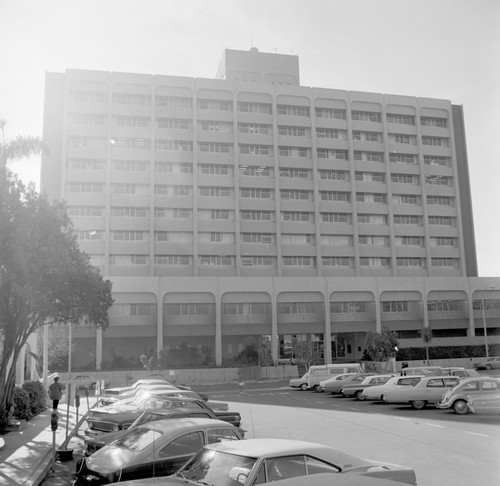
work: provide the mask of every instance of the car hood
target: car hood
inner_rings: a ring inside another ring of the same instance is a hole
[[[124,467],[135,457],[137,457],[137,453],[129,450],[111,445],[109,445],[97,451],[86,459],[86,465],[88,469],[97,473],[104,475],[108,474]]]
[[[367,459],[362,459],[342,454],[342,452],[338,458],[342,461],[338,463],[342,468],[344,473],[361,475],[399,481],[409,484],[416,484],[416,476],[413,469],[405,466]],[[349,462],[341,462],[345,459]]]
[[[120,486],[173,486],[200,485],[200,483],[184,479],[179,476],[170,476],[166,477],[149,478],[141,479],[137,479],[129,481],[119,482]]]

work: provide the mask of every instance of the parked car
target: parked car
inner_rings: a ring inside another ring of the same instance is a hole
[[[385,403],[409,403],[415,409],[421,409],[425,408],[427,404],[435,404],[441,400],[448,389],[457,385],[460,381],[459,377],[451,376],[425,376],[414,386],[395,387],[384,392],[383,399]]]
[[[452,408],[456,414],[463,415],[468,413],[467,403],[469,398],[475,395],[484,394],[494,394],[500,392],[500,379],[491,377],[478,377],[474,378],[467,378],[446,393],[441,401],[436,404],[437,408],[442,409],[448,409]]]
[[[500,357],[489,357],[489,358],[475,365],[476,369],[482,369],[487,370],[496,369],[500,369]]]
[[[341,388],[341,392],[342,396],[347,397],[354,397],[358,400],[364,400],[363,391],[367,388],[377,385],[384,384],[391,379],[395,375],[391,374],[387,374],[383,375],[378,375],[370,376],[366,377],[363,381],[347,384]]]
[[[119,438],[87,457],[78,462],[76,471],[77,475],[75,486],[89,485],[93,486],[111,483],[119,481],[137,480],[143,478],[164,476],[172,474],[206,444],[212,444],[223,441],[238,441],[243,438],[236,428],[226,422],[211,419],[195,418],[185,418],[174,421],[164,420],[147,423],[124,432]]]
[[[404,484],[416,485],[416,472],[412,468],[378,461],[373,461],[356,457],[325,445],[310,442],[281,439],[251,439],[207,445],[173,475],[160,481],[162,486],[211,485],[218,486],[239,485],[246,486],[270,483],[276,481],[294,478],[302,478],[302,485],[309,484],[309,477],[322,473],[329,473],[336,478],[332,483],[325,482],[321,484],[343,484],[336,481],[343,476],[350,476],[359,480],[351,484],[364,485],[364,479],[370,477],[388,481],[391,486],[394,480]],[[126,483],[122,486],[143,486],[156,484],[154,478]]]
[[[86,456],[91,454],[108,444],[112,442],[124,433],[124,431],[147,423],[159,420],[174,420],[184,418],[197,418],[218,419],[230,423],[237,427],[243,438],[246,431],[240,427],[241,421],[241,415],[237,412],[226,412],[227,415],[223,418],[219,417],[204,404],[201,408],[194,408],[193,403],[188,403],[189,407],[182,407],[160,410],[148,410],[143,412],[129,425],[130,414],[117,414],[111,415],[107,425],[111,426],[117,430],[113,432],[103,433],[96,435],[91,435],[85,438],[86,450]],[[197,402],[196,405],[200,405],[204,402]]]
[[[335,375],[350,373],[360,373],[364,372],[362,365],[358,363],[332,363],[334,364],[314,365],[309,367],[308,388],[315,391],[320,382],[328,379]]]
[[[79,374],[74,376],[68,381],[72,386],[75,385],[77,390],[88,388],[93,390],[96,386],[97,382],[103,381],[94,376],[90,375],[83,374]],[[106,386],[110,384],[109,380],[104,380]]]
[[[443,374],[442,367],[436,366],[423,366],[419,367],[411,367],[405,368],[401,370],[401,376],[418,375],[439,375]]]
[[[312,474],[307,477],[307,486],[325,486],[329,485],[340,486],[401,486],[407,483],[397,481],[375,478],[376,477],[342,474],[341,475],[334,473],[319,473],[317,474]],[[304,486],[304,477],[299,476],[280,480],[273,482],[273,486]]]
[[[494,393],[481,393],[471,396],[467,396],[467,404],[469,412],[477,414],[494,415],[500,415],[500,392]]]
[[[161,397],[151,396],[135,401],[136,409],[121,412],[113,413],[102,412],[102,409],[95,409],[91,411],[87,418],[88,429],[85,430],[85,435],[90,436],[94,436],[110,432],[114,432],[127,429],[144,411],[161,410],[168,410],[182,408],[191,408],[197,411],[202,412],[207,411],[215,415],[217,419],[225,421],[237,427],[241,426],[241,415],[237,412],[218,410],[211,409],[207,403],[203,400],[187,397]]]
[[[366,377],[375,375],[375,373],[355,373],[357,374],[352,374],[343,380],[337,381],[330,381],[324,384],[325,392],[333,394],[340,394],[342,388],[348,384],[355,383],[361,383]]]
[[[289,387],[293,388],[297,388],[303,391],[307,390],[308,388],[308,380],[309,374],[307,371],[302,377],[298,378],[290,379],[289,383]]]
[[[413,376],[396,376],[390,379],[384,384],[372,386],[364,389],[362,393],[363,399],[370,400],[379,401],[383,401],[383,396],[386,391],[395,387],[402,386],[415,386],[424,376],[411,375]]]
[[[356,373],[347,373],[338,375],[320,382],[316,389],[317,392],[325,392],[327,387],[331,381],[332,384],[334,384],[344,380],[349,377],[358,374]]]
[[[483,376],[475,370],[473,369],[455,369],[449,372],[450,375],[457,376],[463,379],[465,378],[474,377],[478,377]]]

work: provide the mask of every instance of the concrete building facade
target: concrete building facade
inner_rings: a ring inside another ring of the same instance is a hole
[[[325,359],[361,359],[365,334],[387,326],[398,332],[402,344],[420,342],[419,330],[431,326],[435,343],[476,343],[488,325],[493,341],[498,330],[496,300],[500,298],[500,280],[478,278],[463,115],[462,107],[443,100],[300,86],[298,57],[247,51],[226,50],[217,79],[75,70],[46,74],[44,137],[52,152],[42,160],[41,188],[52,198],[65,200],[82,248],[105,277],[113,281],[114,297],[110,326],[105,332],[79,327],[73,334],[77,342],[75,366],[137,360],[140,355],[162,351],[176,364],[222,363],[253,343],[275,359],[292,355],[292,342],[307,343],[322,350]]]

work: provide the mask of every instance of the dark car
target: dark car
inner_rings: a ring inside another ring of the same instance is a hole
[[[100,449],[106,445],[112,442],[125,432],[124,431],[147,423],[159,420],[170,420],[175,421],[176,419],[189,418],[196,418],[217,419],[216,415],[212,411],[186,408],[177,408],[165,410],[154,410],[144,411],[128,428],[119,430],[115,432],[105,433],[85,438],[86,450],[86,455],[89,455]],[[237,428],[243,437],[246,431],[240,427]]]
[[[183,408],[191,408],[197,411],[208,412],[212,414],[218,419],[230,423],[236,427],[240,427],[241,423],[241,415],[237,412],[212,410],[204,400],[184,397],[171,397],[165,398],[153,396],[143,402],[140,407],[133,411],[128,411],[120,413],[106,413],[102,412],[97,409],[92,411],[87,418],[88,429],[84,431],[87,436],[93,436],[127,429],[144,411],[159,410],[167,410]]]
[[[81,460],[77,463],[75,486],[94,486],[122,481],[134,481],[143,478],[155,478],[172,474],[205,445],[228,441],[239,441],[243,439],[238,430],[229,423],[213,419],[191,418],[186,418],[173,421],[163,420],[147,423],[126,431],[116,440],[97,451],[89,457]]]

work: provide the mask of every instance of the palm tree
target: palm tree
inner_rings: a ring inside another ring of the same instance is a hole
[[[426,354],[427,364],[429,364],[429,350],[430,344],[432,340],[432,329],[429,327],[424,327],[420,332],[422,338],[426,347]]]

